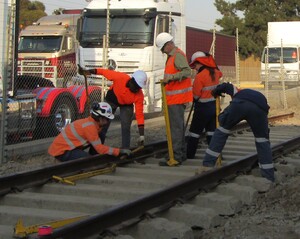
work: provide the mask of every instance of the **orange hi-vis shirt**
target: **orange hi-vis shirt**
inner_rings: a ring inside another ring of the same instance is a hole
[[[103,145],[99,137],[99,133],[101,129],[98,123],[90,116],[89,117],[82,119],[77,120],[66,126],[64,130],[55,138],[53,142],[48,149],[48,153],[53,156],[57,156],[62,155],[65,151],[69,151],[74,149],[79,148],[87,144],[91,144],[99,154],[105,154],[117,156],[119,155],[119,149]]]
[[[180,81],[178,80],[171,81],[165,86],[167,102],[168,105],[179,104],[184,104],[192,101],[193,98],[192,93],[192,83],[191,78],[185,78]],[[175,74],[180,71],[175,67],[175,59],[177,54],[181,54],[185,56],[185,55],[181,50],[177,48],[175,54],[168,57],[165,68],[165,75],[170,75]]]
[[[216,88],[216,87],[219,83],[219,79],[222,77],[222,73],[218,70],[214,68],[215,74],[215,79],[213,82],[208,69],[203,69],[202,71],[197,74],[194,80],[193,85],[193,96],[195,100],[198,100],[198,102],[204,103],[212,101],[215,101],[215,98],[211,95],[211,91]]]
[[[122,72],[121,72],[110,70],[99,68],[96,69],[96,74],[102,75],[109,80],[114,82],[113,83],[111,87],[109,88],[114,90],[114,92],[120,105],[127,105],[134,104],[137,123],[139,125],[144,125],[144,104],[143,106],[144,100],[144,94],[141,88],[137,93],[132,93],[128,87],[126,87],[127,82],[132,78],[130,76]]]

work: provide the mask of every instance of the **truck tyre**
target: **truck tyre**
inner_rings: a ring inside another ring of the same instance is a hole
[[[61,95],[54,101],[53,106],[51,110],[50,116],[46,118],[38,118],[36,130],[34,134],[35,135],[35,139],[45,138],[57,136],[65,126],[69,123],[73,122],[76,118],[77,112],[77,108],[76,103],[73,99],[68,96]]]
[[[50,130],[49,133],[53,135],[50,136],[55,136],[59,134],[65,127],[68,124],[72,122],[76,119],[77,111],[76,103],[71,99],[68,97],[59,96],[55,101],[51,110],[51,115],[48,120],[49,120],[49,126]]]

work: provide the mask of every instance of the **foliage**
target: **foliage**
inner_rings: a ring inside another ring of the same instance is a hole
[[[29,25],[30,25],[34,22],[35,22],[40,18],[47,15],[45,12],[45,7],[43,3],[38,1],[34,1],[32,2],[29,0],[20,0],[20,25],[24,28]]]
[[[222,28],[221,33],[232,35],[236,35],[236,29],[238,29],[239,47],[240,56],[244,59],[252,55],[256,57],[260,57],[263,48],[267,43],[267,23],[273,21],[300,21],[300,7],[299,0],[267,0],[269,1],[261,0],[238,0],[233,3],[223,0],[215,0],[214,4],[219,12],[224,16],[220,19],[216,19],[216,24]]]

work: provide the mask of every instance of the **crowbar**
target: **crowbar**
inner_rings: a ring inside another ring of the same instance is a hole
[[[219,120],[218,120],[221,109],[220,108],[220,96],[217,96],[216,99],[216,128],[220,127],[219,126]],[[216,166],[220,167],[222,163],[222,159],[221,154],[220,154],[217,159],[216,164]]]
[[[167,140],[168,145],[169,159],[166,163],[170,166],[175,166],[179,164],[179,162],[174,159],[174,156],[173,147],[171,133],[169,115],[168,108],[167,104],[165,88],[163,79],[160,82],[161,86],[162,96],[163,106],[166,126],[166,130]]]

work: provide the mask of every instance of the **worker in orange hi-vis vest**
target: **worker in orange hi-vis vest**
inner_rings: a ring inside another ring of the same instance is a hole
[[[207,142],[209,144],[212,136],[216,128],[216,99],[211,95],[211,91],[216,88],[222,75],[221,71],[218,68],[212,55],[205,53],[201,51],[197,51],[192,55],[190,65],[191,68],[196,70],[197,74],[195,77],[193,84],[194,111],[187,139],[187,158],[191,159],[195,158],[195,156],[198,146],[199,140],[203,130],[205,130]]]
[[[173,36],[168,33],[162,32],[156,38],[156,46],[164,53],[168,55],[165,67],[163,82],[164,84],[169,118],[174,160],[168,159],[160,162],[159,165],[164,166],[175,166],[180,164],[186,160],[185,126],[184,114],[187,104],[191,103],[193,98],[192,91],[191,71],[185,53],[174,44],[173,40]]]
[[[78,73],[87,76],[93,74],[98,75],[102,75],[108,80],[113,82],[113,83],[107,92],[105,97],[105,101],[109,103],[112,108],[114,114],[118,107],[120,110],[121,131],[122,137],[122,148],[130,148],[131,140],[131,126],[134,116],[134,111],[138,127],[139,135],[137,142],[140,146],[144,145],[144,94],[141,88],[145,88],[147,85],[147,76],[145,72],[141,70],[137,70],[131,75],[121,72],[113,70],[107,69],[98,68],[86,70],[82,68],[79,68]],[[102,142],[104,143],[109,124],[103,129],[100,135]]]
[[[114,119],[111,106],[107,102],[102,102],[98,103],[93,103],[91,113],[89,117],[82,119],[77,120],[66,126],[59,135],[55,138],[53,142],[48,149],[48,153],[53,156],[57,159],[62,162],[76,159],[90,156],[96,154],[106,154],[116,156],[121,156],[123,155],[130,156],[132,152],[128,149],[124,149],[114,148],[109,146],[103,145],[99,137],[99,133],[105,125],[107,125],[110,120]],[[89,152],[85,151],[85,146],[89,146]]]

